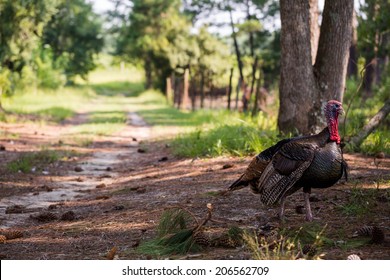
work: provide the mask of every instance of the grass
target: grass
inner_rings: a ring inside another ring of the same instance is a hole
[[[205,156],[211,157],[215,156],[219,156],[227,154],[239,156],[243,156],[248,154],[252,154],[262,150],[272,145],[276,142],[277,138],[275,129],[264,129],[257,126],[256,123],[247,123],[236,120],[231,124],[226,123],[226,118],[222,120],[218,118],[215,125],[210,127],[205,127],[199,128],[192,132],[178,136],[173,142],[174,151],[177,155],[186,157]]]
[[[6,168],[9,172],[14,173],[20,172],[25,173],[29,173],[34,171],[39,171],[43,170],[45,166],[65,158],[69,156],[71,152],[67,151],[59,151],[43,149],[43,150],[36,152],[23,154],[16,159],[10,162],[6,165]]]
[[[351,193],[348,198],[348,202],[338,207],[339,209],[344,215],[361,217],[366,216],[371,214],[376,198],[379,193],[377,189],[373,189],[363,188],[356,186],[351,189]]]
[[[78,111],[82,109],[84,105],[92,96],[92,92],[86,88],[64,88],[56,91],[40,90],[33,93],[17,93],[9,98],[3,99],[3,106],[9,111],[21,115],[32,115],[40,118],[44,118],[50,121],[59,122],[71,117]],[[6,115],[6,119],[8,122],[12,122],[8,115]],[[13,121],[19,121],[21,120],[15,119]]]

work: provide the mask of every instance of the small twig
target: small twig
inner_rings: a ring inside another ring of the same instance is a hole
[[[190,211],[183,206],[178,205],[176,206],[172,206],[164,208],[167,210],[170,209],[180,209],[184,211],[190,215],[195,221],[197,225],[196,227],[200,226],[199,225],[199,222],[195,215]]]
[[[330,201],[330,203],[338,207],[341,207],[342,205],[337,203],[333,201]]]
[[[206,217],[202,222],[201,224],[198,224],[198,226],[194,228],[194,232],[200,230],[202,226],[203,227],[210,219],[211,221],[212,216],[212,212],[214,208],[213,207],[211,203],[209,203],[208,202],[207,207],[208,212]]]

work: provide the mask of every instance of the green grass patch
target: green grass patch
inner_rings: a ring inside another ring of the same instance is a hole
[[[230,118],[227,114],[224,118],[214,118],[215,124],[210,127],[201,127],[190,133],[179,135],[173,142],[174,151],[177,155],[186,157],[205,156],[209,157],[225,155],[227,154],[231,155],[242,156],[259,152],[276,143],[278,139],[276,130],[266,125],[259,125],[258,122],[250,120],[245,122],[239,119]]]
[[[100,112],[93,112],[91,113],[87,122],[91,124],[106,124],[110,123],[113,124],[117,124],[126,123],[127,119],[126,112],[124,111],[113,111],[115,112],[109,111],[104,111]]]
[[[32,115],[37,117],[37,119],[42,119],[56,122],[60,122],[73,116],[77,111],[81,110],[86,103],[92,98],[93,94],[89,89],[81,87],[70,87],[55,91],[39,90],[34,93],[18,93],[8,98],[3,98],[3,104],[7,111],[14,113],[20,116],[25,115]],[[19,117],[12,119],[12,114],[7,116],[5,121],[12,122],[20,121]]]
[[[120,94],[127,97],[135,97],[139,95],[144,89],[142,83],[134,83],[126,81],[117,81],[113,82],[110,82],[98,84],[94,84],[90,86],[98,95],[109,96],[115,96]]]
[[[60,122],[73,116],[75,112],[72,110],[67,108],[59,107],[53,107],[49,108],[37,111],[36,114],[43,117],[49,117],[49,119],[55,122]]]
[[[126,124],[110,123],[86,123],[88,124],[83,124],[72,127],[69,132],[70,135],[88,135],[93,137],[94,136],[107,136],[111,135],[116,132],[121,130],[125,125]]]
[[[6,165],[6,169],[10,172],[15,173],[17,172],[28,173],[32,172],[33,167],[38,171],[42,170],[46,166],[59,160],[70,155],[71,152],[67,151],[43,150],[42,151],[30,153],[23,154],[16,159],[10,162]]]
[[[354,216],[361,217],[366,216],[371,214],[376,198],[379,193],[377,189],[364,189],[357,187],[351,188],[351,193],[348,198],[348,202],[338,207],[339,211],[348,216]]]

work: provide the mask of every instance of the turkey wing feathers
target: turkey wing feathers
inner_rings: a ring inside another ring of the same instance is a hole
[[[264,171],[260,179],[257,187],[261,196],[261,200],[263,203],[268,205],[276,203],[285,193],[289,191],[302,176],[304,172],[311,164],[314,158],[316,148],[311,145],[301,143],[291,142],[283,146],[275,155]]]

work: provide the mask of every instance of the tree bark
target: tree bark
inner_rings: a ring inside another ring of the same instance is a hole
[[[320,32],[320,27],[318,22],[319,20],[319,7],[318,0],[310,0],[309,4],[310,6],[310,25],[311,45],[311,52],[312,64],[314,65],[316,58],[318,47]]]
[[[250,97],[252,96],[254,89],[254,87],[256,79],[256,75],[258,63],[258,56],[256,55],[254,59],[254,61],[252,65],[252,77],[250,91]]]
[[[315,65],[314,66],[319,85],[321,92],[321,101],[325,102],[331,99],[342,101],[345,88],[345,81],[349,55],[349,49],[351,44],[352,26],[353,10],[354,0],[326,0],[325,4],[321,28],[318,52]]]
[[[351,35],[353,7],[353,0],[326,0],[320,32],[318,49],[314,66],[312,66],[311,52],[310,9],[308,1],[300,0],[280,0],[281,20],[282,24],[281,45],[281,55],[280,106],[279,112],[278,125],[281,132],[285,133],[289,132],[303,134],[315,133],[322,129],[326,124],[322,115],[323,104],[332,99],[342,100],[343,96]]]
[[[252,117],[256,116],[258,112],[259,107],[258,104],[259,106],[260,93],[261,79],[260,75],[258,76],[255,94],[255,99],[252,111]],[[262,72],[260,71],[259,71],[260,73]]]
[[[233,39],[236,56],[237,61],[239,70],[240,78],[242,82],[244,81],[243,70],[243,65],[239,48],[237,40],[236,32],[235,31],[233,19],[232,14],[231,8],[229,11],[231,28],[232,28],[232,37]]]
[[[150,56],[147,56],[144,63],[145,79],[145,88],[148,89],[152,88],[153,84],[152,77],[152,69],[151,65],[152,65]]]
[[[281,66],[280,89],[280,102],[278,122],[278,127],[282,133],[297,132],[306,134],[310,131],[309,120],[310,116],[306,113],[313,107],[312,102],[316,97],[317,89],[312,67],[311,56],[309,10],[309,6],[308,1],[302,0],[292,1],[294,0],[280,0],[281,24]]]
[[[357,29],[358,24],[357,17],[355,10],[353,11],[352,28],[352,35],[351,44],[349,52],[349,57],[347,71],[347,77],[353,77],[357,78],[358,74],[358,55],[357,42],[358,38]]]
[[[172,104],[173,100],[172,87],[172,74],[171,77],[167,77],[166,80],[166,96],[168,104]]]
[[[204,109],[204,100],[205,96],[204,87],[204,72],[202,69],[201,73],[200,88],[200,108]]]
[[[232,14],[232,10],[230,9],[229,8],[230,22],[232,30],[232,36],[235,50],[236,56],[237,61],[239,70],[239,84],[238,82],[239,87],[237,88],[236,105],[236,111],[238,108],[238,98],[239,92],[241,88],[244,88],[245,82],[244,83],[243,66],[240,50],[238,45],[237,38],[235,30],[234,25]]]
[[[239,78],[238,83],[236,87],[236,92],[235,105],[235,109],[237,112],[238,108],[239,92],[240,92],[241,84],[242,80],[240,79]]]
[[[387,100],[384,105],[374,117],[362,128],[358,134],[351,138],[350,143],[354,145],[352,146],[359,147],[371,132],[375,129],[385,120],[387,116],[390,112],[390,100]]]
[[[232,86],[232,80],[234,68],[231,68],[230,71],[229,81],[228,96],[228,101],[227,108],[230,112],[231,106],[231,102]]]
[[[189,69],[187,66],[184,70],[184,79],[183,92],[183,96],[181,104],[181,109],[188,109],[189,97]]]

